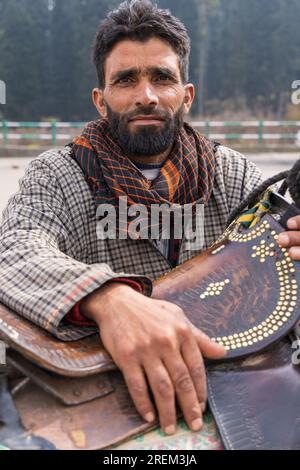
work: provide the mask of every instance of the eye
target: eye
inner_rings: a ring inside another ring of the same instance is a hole
[[[171,79],[168,75],[162,74],[157,77],[159,79],[157,80],[164,81],[171,80]]]
[[[121,78],[115,83],[122,84],[128,84],[132,82],[133,81],[132,77],[123,77],[125,78]]]

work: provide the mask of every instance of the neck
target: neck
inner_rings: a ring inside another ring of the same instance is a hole
[[[129,156],[130,160],[134,163],[139,164],[158,164],[162,163],[166,160],[170,153],[172,148],[172,146],[170,146],[166,151],[158,155],[152,156]]]

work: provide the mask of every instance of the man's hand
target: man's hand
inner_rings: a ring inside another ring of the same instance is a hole
[[[137,292],[127,285],[115,282],[104,286],[88,296],[82,302],[81,307],[84,314],[96,322],[99,326],[101,338],[106,348],[123,374],[131,396],[138,411],[146,421],[151,422],[155,419],[155,410],[149,396],[147,380],[152,390],[162,429],[168,434],[173,434],[176,429],[176,415],[175,400],[176,396],[185,419],[191,430],[198,431],[202,426],[202,417],[207,397],[205,368],[202,355],[208,358],[222,358],[226,353],[225,349],[211,340],[203,333],[190,323],[181,308],[169,302],[149,298]]]
[[[280,234],[278,238],[278,242],[282,247],[289,248],[289,254],[292,259],[296,261],[300,261],[300,216],[296,216],[288,220],[287,224],[289,231]]]

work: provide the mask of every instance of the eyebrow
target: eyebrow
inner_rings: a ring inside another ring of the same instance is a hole
[[[141,69],[137,68],[128,68],[130,69],[121,70],[114,73],[111,78],[111,82],[115,83],[117,81],[124,78],[136,76],[140,74],[141,73]],[[150,67],[146,68],[146,72],[151,75],[164,74],[168,76],[172,79],[173,79],[177,80],[178,78],[175,71],[167,67],[160,67],[156,66],[154,67]]]

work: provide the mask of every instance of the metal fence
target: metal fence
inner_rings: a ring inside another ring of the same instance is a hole
[[[300,146],[300,121],[264,121],[192,121],[190,124],[196,128],[204,135],[215,140],[228,141],[251,141],[258,144],[265,144],[277,142],[293,144],[298,141]],[[13,122],[4,120],[0,122],[0,144],[5,146],[9,144],[50,143],[54,146],[58,144],[68,143],[76,136],[85,125],[85,122],[59,122],[54,120],[50,122]]]

